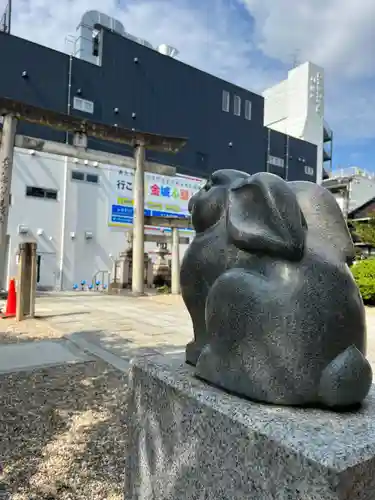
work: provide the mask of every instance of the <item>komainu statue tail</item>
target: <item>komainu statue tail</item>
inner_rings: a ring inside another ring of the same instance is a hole
[[[372,371],[371,366],[362,353],[353,345],[352,345],[334,359],[323,371],[320,381],[318,397],[320,402],[325,406],[332,408],[344,408],[353,406],[362,402],[366,397],[371,387],[372,381]]]

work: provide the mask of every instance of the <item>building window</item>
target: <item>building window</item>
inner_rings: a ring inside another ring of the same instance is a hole
[[[247,100],[245,102],[245,119],[250,120],[251,120],[252,105],[251,101]]]
[[[73,100],[73,108],[83,112],[93,114],[94,112],[94,103],[91,101],[84,99],[75,96]]]
[[[223,89],[222,96],[222,110],[226,112],[229,112],[230,108],[230,94],[228,91],[224,90]]]
[[[280,167],[283,168],[285,163],[284,160],[284,159],[269,155],[268,163],[274,166]]]
[[[87,174],[86,177],[86,181],[92,183],[98,183],[99,179],[98,175],[94,174]]]
[[[84,181],[85,179],[85,175],[84,173],[79,171],[74,170],[71,172],[71,176],[72,180]]]
[[[96,174],[85,173],[81,171],[73,170],[71,172],[71,176],[72,180],[81,181],[85,181],[89,183],[96,184],[99,182],[99,176]]]
[[[46,199],[57,200],[57,190],[40,188],[41,187],[30,186],[26,186],[26,196],[30,197]]]
[[[53,190],[45,190],[45,198],[55,200],[57,199],[57,191]]]
[[[306,175],[310,176],[314,176],[314,169],[312,167],[305,165],[304,170]]]
[[[236,116],[240,116],[241,112],[241,98],[239,96],[235,95],[234,98],[234,113]]]

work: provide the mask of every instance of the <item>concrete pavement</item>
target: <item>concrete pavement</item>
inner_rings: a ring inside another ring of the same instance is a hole
[[[136,356],[166,355],[171,356],[184,351],[186,343],[192,339],[192,327],[189,315],[180,296],[162,295],[137,298],[86,292],[71,292],[42,295],[37,301],[36,313],[39,318],[14,325],[14,328],[27,328],[20,341],[28,340],[29,331],[35,347],[25,347],[13,356],[11,347],[1,345],[1,332],[0,336],[0,371],[10,369],[12,356],[15,366],[25,369],[29,367],[63,363],[84,362],[89,359],[100,358],[123,371],[127,371],[129,361]],[[375,368],[375,310],[367,309],[368,337],[368,356]],[[10,331],[6,334],[9,342],[17,334]],[[8,324],[3,322],[0,326],[0,332],[3,325]]]
[[[192,331],[191,320],[179,296],[162,296],[135,298],[104,295],[97,295],[83,294],[78,297],[73,295],[62,298],[48,297],[38,300],[37,314],[45,318],[44,321],[49,328],[57,330],[62,333],[65,337],[78,345],[85,345],[89,343],[128,361],[134,356],[162,354],[183,350],[186,344],[192,337]]]
[[[11,372],[29,370],[57,365],[81,363],[94,360],[94,358],[75,346],[75,345],[67,341],[50,341],[31,342],[26,342],[19,344],[14,344],[4,345],[0,347],[0,374]]]
[[[157,296],[136,298],[101,294],[76,292],[78,293],[52,294],[44,295],[37,300],[36,313],[38,317],[27,322],[12,325],[8,323],[7,342],[12,342],[12,330],[15,336],[18,329],[30,330],[35,347],[7,346],[0,346],[0,372],[9,370],[10,359],[14,359],[15,369],[27,369],[43,365],[48,366],[52,363],[59,364],[63,362],[78,362],[69,358],[70,354],[74,349],[78,352],[86,353],[87,359],[100,358],[126,372],[130,361],[134,356],[166,355],[184,351],[186,343],[192,338],[192,330],[190,318],[179,296]],[[27,331],[18,340],[24,342],[28,339]],[[54,342],[45,343],[48,338],[53,338]],[[58,338],[65,340],[59,344]],[[56,355],[58,349],[60,358]]]

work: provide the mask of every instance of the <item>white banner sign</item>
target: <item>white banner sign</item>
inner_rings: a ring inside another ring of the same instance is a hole
[[[147,172],[145,175],[145,215],[171,217],[189,217],[188,204],[191,196],[199,190],[206,182],[202,179],[178,175],[173,177],[160,175]],[[132,224],[133,212],[133,192],[134,170],[123,168],[112,168],[109,175],[110,180],[111,194],[109,212],[109,226],[128,226]]]

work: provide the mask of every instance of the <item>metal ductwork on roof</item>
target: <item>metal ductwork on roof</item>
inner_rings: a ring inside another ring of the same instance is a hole
[[[95,10],[84,12],[77,30],[79,32],[76,45],[75,56],[79,58],[95,64],[99,64],[99,54],[95,54],[93,50],[93,40],[97,34],[95,29],[95,25],[101,25],[123,36],[125,33],[124,25],[119,21]]]
[[[177,49],[169,45],[165,44],[162,44],[158,46],[158,52],[167,56],[172,57],[172,58],[177,56],[179,52]]]
[[[135,36],[125,31],[123,24],[119,21],[107,15],[95,10],[84,12],[77,30],[79,33],[76,45],[75,56],[79,58],[95,64],[99,64],[100,52],[99,50],[93,50],[93,40],[99,35],[95,27],[97,25],[101,25],[117,33],[122,36],[142,45],[159,52],[167,56],[174,57],[178,54],[178,50],[175,48],[166,44],[162,44],[156,49],[146,40]]]

